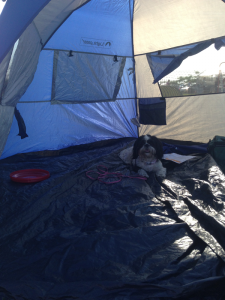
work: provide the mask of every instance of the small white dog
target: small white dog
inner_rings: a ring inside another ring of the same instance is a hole
[[[161,141],[157,137],[148,135],[145,135],[138,138],[135,142],[133,146],[128,148],[121,151],[119,155],[122,160],[127,164],[129,164],[139,168],[138,174],[145,177],[149,177],[146,172],[155,172],[157,176],[164,178],[166,177],[166,168],[164,168],[161,161],[163,154],[163,149]]]

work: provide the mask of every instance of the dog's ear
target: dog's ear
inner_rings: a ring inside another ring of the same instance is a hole
[[[137,159],[139,155],[140,145],[139,146],[140,142],[140,138],[138,138],[135,142],[133,146],[133,159]]]
[[[156,155],[158,159],[162,159],[163,155],[163,149],[162,142],[156,137],[155,136],[151,136],[151,140],[152,139],[154,143],[154,147],[156,151]]]

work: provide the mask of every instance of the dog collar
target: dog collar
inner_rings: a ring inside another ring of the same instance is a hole
[[[156,163],[158,160],[159,159],[155,159],[155,160],[150,162],[146,162],[147,165],[151,165]]]
[[[145,162],[146,165],[151,165],[156,163],[157,161],[158,163],[158,159],[154,159],[156,160],[149,162]],[[135,166],[137,166],[136,162],[136,158],[135,161]],[[145,161],[140,161],[143,162]]]

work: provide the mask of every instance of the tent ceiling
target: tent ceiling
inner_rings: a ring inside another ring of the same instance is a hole
[[[79,7],[86,3],[90,1],[90,0],[53,0],[55,1],[50,1],[44,8],[37,16],[34,20],[34,22],[38,30],[44,45],[46,42],[55,31],[67,18],[71,13]]]
[[[72,13],[66,21],[62,24],[45,45],[44,49],[71,50],[79,52],[93,53],[113,55],[124,56],[132,56],[132,46],[131,19],[133,12],[132,6],[129,0],[108,1],[108,0],[92,0]]]
[[[145,54],[213,39],[224,36],[225,20],[225,3],[220,0],[111,0],[19,0],[8,0],[5,6],[0,19],[0,59],[1,67],[0,71],[1,113],[5,111],[1,106],[11,106],[13,110],[19,100],[23,100],[18,104],[28,128],[32,128],[34,117],[28,112],[27,107],[36,115],[36,120],[40,121],[39,113],[43,115],[43,119],[51,120],[57,110],[58,116],[56,123],[62,117],[59,130],[68,122],[73,123],[74,129],[66,135],[62,132],[61,139],[54,127],[56,149],[64,147],[79,142],[85,143],[97,140],[126,136],[135,136],[137,129],[130,120],[138,115],[138,107],[135,102],[137,98],[161,97],[159,86],[152,84],[153,76]],[[141,127],[139,133],[154,133],[160,137],[167,136],[180,138],[184,140],[205,141],[217,133],[224,135],[224,122],[223,105],[225,94],[212,96],[219,103],[215,109],[215,102],[210,101],[212,95],[207,98],[201,96],[197,98],[168,100],[167,111],[167,126],[152,130],[153,126]],[[39,146],[36,150],[42,150],[48,146],[40,143],[49,139],[44,129],[33,137],[34,144]],[[0,148],[0,153],[4,146],[12,121],[12,114],[9,120],[0,119],[0,124],[6,133]],[[11,69],[7,67],[10,60],[8,53],[19,37],[19,43]],[[77,73],[77,62],[73,70],[69,70],[76,57],[85,57],[86,63],[81,66],[81,72]],[[101,112],[104,104],[107,108],[102,122],[99,126],[99,116],[92,117],[94,107]],[[108,77],[109,70],[116,69],[118,62],[127,59],[120,77],[120,68]],[[99,58],[100,63],[94,65],[94,71],[91,70],[95,61],[99,55],[108,55],[107,60],[109,68],[104,68],[104,57]],[[14,148],[18,151],[30,151],[30,145],[25,146],[24,141],[20,148],[12,144],[7,148]],[[93,89],[105,88],[109,96],[105,97],[102,92],[93,97]],[[90,101],[96,101],[96,99],[102,101],[114,99],[116,103],[98,103],[86,104]],[[51,105],[50,101],[54,99],[58,101],[68,101],[60,105]],[[63,66],[66,71],[57,76],[57,67]],[[56,82],[58,87],[63,89],[54,97],[55,86]],[[64,58],[63,64],[57,62],[57,53]],[[118,123],[130,130],[114,129]],[[49,74],[46,82],[42,86],[43,74]],[[70,90],[66,87],[72,83],[74,78],[78,78]],[[83,103],[77,105],[81,112],[71,103],[76,103],[82,99]],[[12,134],[17,133],[17,125],[13,125]],[[48,64],[40,60],[44,57],[48,60]],[[91,62],[86,58],[95,55]],[[87,116],[92,118],[90,122],[86,122]],[[91,85],[85,84],[90,77]],[[108,122],[107,112],[110,116],[110,126]],[[82,114],[83,107],[89,108]],[[11,74],[6,82],[6,74]],[[74,132],[78,134],[74,141]],[[29,132],[29,144],[32,138]],[[13,135],[12,140],[18,145]],[[204,109],[200,109],[201,105],[205,105]],[[65,115],[63,110],[66,105],[66,111]],[[36,73],[38,58],[39,62]],[[189,124],[194,124],[192,128]],[[110,81],[113,76],[114,80]]]
[[[33,19],[38,13],[50,0],[29,1],[31,0],[11,0],[7,1],[1,14],[0,23],[0,45],[1,43],[0,52],[0,64],[8,52],[13,46],[17,39],[21,36],[24,31],[32,21]]]
[[[36,1],[24,0],[16,1],[18,0],[9,0],[6,4],[1,15],[0,22],[0,39],[1,43],[0,52],[0,63],[16,41],[32,21],[35,19],[35,23],[43,43],[47,40],[63,21],[76,9],[90,0],[50,0],[40,0]]]
[[[134,55],[151,52],[165,49],[206,40],[217,37],[224,36],[225,20],[225,6],[223,2],[219,0],[188,0],[160,0],[156,1],[142,0],[136,0],[134,8]]]

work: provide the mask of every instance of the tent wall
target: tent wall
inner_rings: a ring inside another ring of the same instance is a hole
[[[0,52],[0,64],[4,58],[13,46],[16,41],[22,34],[32,21],[33,19],[39,12],[50,0],[41,0],[37,1],[23,0],[18,1],[16,0],[7,1],[1,14],[0,23],[0,39],[1,43]]]
[[[135,71],[136,77],[137,93],[137,97],[139,98],[160,97],[161,97],[161,93],[158,84],[153,84],[154,79],[147,60],[146,55],[141,55],[139,56],[135,56]]]
[[[20,1],[14,0],[9,0],[6,4],[1,15],[0,22],[0,40],[4,41],[0,49],[0,62],[2,61],[7,53],[21,35],[33,20],[35,17],[35,24],[37,27],[40,37],[41,44],[46,41],[52,33],[73,11],[83,5],[90,0],[67,0],[63,1],[57,0],[52,1],[50,0],[41,0],[37,1],[21,0]]]
[[[225,35],[225,21],[224,16],[225,10],[225,6],[222,1],[212,0],[207,0],[203,2],[200,0],[192,0],[188,1],[182,0],[164,0],[158,1],[136,0],[134,7],[134,20],[133,24],[134,36],[134,47],[137,90],[137,97],[141,98],[160,97],[161,95],[158,84],[153,84],[153,76],[147,62],[146,55],[148,53],[162,50],[215,38],[220,37]],[[166,109],[167,125],[163,126],[142,125],[139,129],[139,135],[148,134],[156,135],[161,138],[188,141],[201,142],[205,143],[216,135],[225,135],[225,117],[224,119],[225,108],[224,104],[225,98],[225,94],[215,95],[193,96],[178,98],[166,98]]]
[[[14,108],[21,97],[25,92],[32,80],[36,69],[40,51],[43,44],[41,35],[36,26],[32,20],[38,13],[49,1],[40,1],[37,3],[31,5],[25,0],[19,3],[20,6],[17,8],[18,3],[12,0],[7,2],[4,8],[0,23],[0,36],[2,46],[0,52],[0,63],[3,59],[1,74],[1,78],[2,80],[0,84],[1,89],[0,104],[0,111],[2,115],[6,110],[10,112],[8,117],[1,118],[1,131],[0,154],[2,153],[12,122]],[[48,20],[51,24],[54,23],[55,17],[58,21],[63,20],[78,7],[88,2],[84,0],[75,0],[71,1],[64,1],[64,8],[58,4],[62,1],[53,1],[55,6],[55,15],[48,15]],[[7,51],[13,46],[19,36],[18,46],[14,56],[8,54],[13,50],[11,50],[7,55]],[[9,61],[7,73],[5,67],[5,56],[7,61]],[[42,26],[43,33],[45,33],[44,37],[47,38],[46,31]],[[8,109],[5,108],[1,106],[8,106]]]
[[[1,159],[13,155],[13,154],[48,149],[54,150],[64,148],[69,146],[83,144],[101,140],[126,137],[137,136],[137,128],[130,121],[136,114],[136,102],[134,96],[133,82],[128,70],[132,64],[131,59],[127,59],[119,92],[116,98],[124,100],[118,100],[111,102],[102,102],[90,104],[85,103],[83,104],[52,104],[51,100],[54,51],[42,51],[39,60],[38,67],[33,80],[26,92],[21,98],[17,106],[19,111],[23,117],[27,130],[28,138],[22,139],[18,135],[19,129],[15,118],[14,118],[10,133],[3,153]]]
[[[43,44],[45,44],[52,35],[58,28],[68,17],[74,11],[90,1],[91,0],[63,0],[65,1],[57,0],[53,0],[55,1],[50,1],[37,16],[34,20],[34,23],[40,35]]]
[[[14,108],[22,95],[24,94],[27,88],[30,84],[33,78],[36,68],[41,47],[38,35],[35,27],[32,23],[23,34],[19,40],[17,48],[15,53],[10,51],[10,61],[8,55],[6,57],[8,61],[7,67],[7,71],[5,74],[5,67],[4,70],[5,76],[2,78],[4,83],[2,84],[1,95],[1,100],[0,109],[2,112],[11,111],[8,118],[5,117],[0,119],[0,126],[2,129],[1,141],[0,146],[0,155],[4,148],[6,141],[13,119]]]
[[[11,49],[8,53],[3,60],[0,65],[0,92],[2,96],[2,91],[6,76],[6,75],[8,68],[12,52],[13,49]]]
[[[10,133],[3,153],[1,159],[19,153],[38,151],[46,149],[50,150],[54,150],[76,145],[84,144],[102,140],[119,138],[133,136],[137,136],[137,128],[130,122],[130,118],[134,117],[136,110],[135,103],[130,100],[122,100],[114,102],[76,105],[77,104],[52,105],[48,102],[40,103],[33,103],[27,104],[21,103],[16,106],[23,117],[27,127],[28,138],[22,139],[18,135],[18,126],[15,118],[14,118]]]
[[[139,129],[139,135],[149,134],[158,136],[159,138],[185,141],[189,141],[206,143],[216,135],[225,136],[225,93],[220,94],[214,94],[184,97],[168,98],[166,100],[166,119],[167,125],[158,126],[150,125],[141,125]],[[147,61],[146,55],[139,55],[135,57],[137,92],[137,98],[161,97],[161,93],[158,84],[153,84],[153,77]]]
[[[137,127],[129,121],[136,116],[136,102],[135,95],[132,50],[131,20],[133,7],[129,0],[113,1],[97,0],[89,2],[78,10],[74,11],[70,16],[55,33],[41,52],[37,69],[33,80],[26,92],[20,99],[17,108],[22,116],[26,125],[28,138],[22,139],[17,135],[19,130],[15,117],[12,125],[8,140],[1,158],[7,157],[16,153],[64,148],[69,146],[88,143],[100,140],[136,136],[138,135]],[[36,27],[42,38],[44,44],[46,40],[44,36],[45,31],[42,26],[47,28],[47,17],[52,9],[54,13],[53,3],[49,3],[43,11],[43,24],[40,13],[34,21]],[[84,39],[90,43],[83,43]],[[57,20],[56,16],[52,19]],[[92,104],[87,102],[96,102]]]
[[[2,118],[1,128],[2,132],[0,153],[3,148],[13,119],[13,110],[16,104],[26,124],[28,137],[22,140],[18,136],[18,126],[14,119],[13,123],[2,158],[16,153],[60,148],[98,140],[130,136],[137,136],[137,129],[130,120],[137,116],[136,99],[142,98],[161,97],[159,85],[152,83],[154,79],[145,54],[220,37],[225,35],[225,4],[218,0],[205,0],[203,5],[202,0],[161,0],[157,1],[143,0],[64,0],[52,0],[50,1],[41,1],[39,6],[29,6],[23,14],[24,20],[19,27],[16,34],[9,35],[10,45],[16,42],[17,34],[27,28],[19,39],[18,48],[14,57],[9,53],[2,62],[0,73],[1,102],[0,113],[4,113],[5,109],[1,105],[8,106],[10,112],[7,118]],[[206,142],[216,134],[225,135],[223,118],[224,94],[218,95],[166,99],[167,126],[140,126],[139,134],[154,134],[162,138],[168,138]],[[10,7],[14,0],[6,2],[4,16],[15,16]],[[16,25],[21,17],[19,13],[12,26]],[[8,64],[10,57],[13,58],[12,65]],[[39,59],[37,70],[34,76],[38,57]]]
[[[38,62],[39,54],[41,49],[41,45],[39,41],[39,36],[34,25],[30,24],[19,40],[17,48],[14,55],[11,56],[11,60],[7,72],[10,73],[6,75],[9,77],[5,79],[5,87],[3,92],[2,90],[1,104],[15,107],[16,104],[24,93],[32,81],[36,68]]]
[[[225,35],[224,26],[225,28],[225,20],[224,16],[225,8],[223,1],[213,0],[188,0],[162,0],[158,1],[140,0],[136,0],[134,8],[134,54],[136,55],[170,48],[202,41],[218,37]]]
[[[92,0],[78,10],[73,13],[55,33],[45,46],[44,49],[52,49],[71,50],[80,52],[105,54],[123,56],[132,56],[132,34],[131,30],[132,4],[133,0],[106,1],[100,0]],[[106,43],[110,41],[110,45]]]
[[[207,95],[188,97],[183,97],[169,98],[166,100],[167,110],[167,126],[150,126],[142,125],[140,129],[140,135],[145,134],[149,134],[156,135],[161,138],[185,141],[201,142],[206,143],[216,135],[225,136],[225,119],[224,115],[225,111],[225,98],[224,94],[218,94],[214,95]]]

